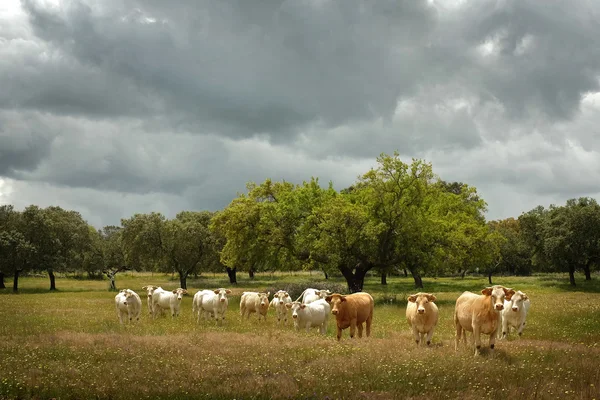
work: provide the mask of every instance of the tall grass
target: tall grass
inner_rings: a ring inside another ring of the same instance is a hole
[[[335,338],[335,320],[331,317],[327,334],[321,337],[316,330],[309,333],[278,324],[272,310],[264,324],[255,318],[241,321],[239,315],[239,297],[242,291],[278,287],[290,282],[307,282],[309,275],[260,275],[253,281],[241,279],[231,298],[224,326],[218,326],[210,321],[196,322],[191,311],[192,295],[184,297],[179,318],[163,317],[153,320],[147,314],[144,300],[140,323],[120,325],[114,309],[114,292],[107,292],[107,281],[85,281],[63,278],[57,281],[58,292],[47,292],[47,279],[23,277],[21,294],[14,295],[4,289],[0,297],[0,399],[156,399],[230,399],[309,398],[379,399],[510,398],[533,399],[600,399],[600,293],[597,280],[575,290],[564,287],[558,277],[496,278],[497,283],[525,291],[533,301],[523,337],[497,341],[495,354],[485,350],[482,356],[474,357],[471,349],[461,348],[455,353],[452,316],[455,300],[464,290],[479,291],[488,284],[484,278],[426,280],[424,290],[437,294],[440,320],[430,348],[416,347],[404,317],[406,297],[415,291],[409,278],[390,278],[388,287],[383,287],[374,279],[364,287],[377,300],[371,338],[350,339],[346,329],[339,343]],[[168,288],[179,287],[178,280],[166,275],[125,274],[117,278],[119,288],[129,287],[145,298],[141,286],[155,284]],[[228,287],[226,276],[215,275],[188,282],[190,293],[206,288]]]

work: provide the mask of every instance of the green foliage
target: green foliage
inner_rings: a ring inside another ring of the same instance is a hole
[[[279,290],[283,290],[287,292],[294,301],[300,297],[306,288],[312,288],[320,290],[323,289],[323,290],[327,289],[334,293],[347,294],[347,286],[344,285],[338,282],[328,280],[326,281],[315,281],[293,282],[269,286],[263,291],[271,293],[271,296]]]

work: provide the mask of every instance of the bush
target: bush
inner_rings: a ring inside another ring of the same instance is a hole
[[[305,281],[307,282],[293,283],[287,283],[282,286],[274,287],[270,287],[265,290],[266,292],[270,292],[271,296],[279,290],[283,290],[288,292],[288,293],[294,301],[300,297],[303,292],[306,288],[323,289],[327,289],[334,293],[347,294],[347,287],[339,283],[324,281]]]

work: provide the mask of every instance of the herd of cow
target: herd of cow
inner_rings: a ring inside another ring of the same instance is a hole
[[[240,301],[240,314],[242,319],[256,312],[259,320],[266,320],[267,312],[270,308],[275,309],[278,323],[286,323],[290,313],[296,329],[305,328],[307,332],[312,328],[318,328],[321,334],[325,334],[330,313],[335,316],[337,325],[337,339],[340,340],[343,329],[350,328],[350,337],[354,337],[358,327],[358,337],[362,337],[363,322],[366,326],[366,336],[370,336],[374,307],[374,301],[371,295],[365,292],[343,295],[324,290],[307,288],[295,302],[286,291],[278,290],[269,302],[270,293],[258,292],[243,292]],[[482,290],[480,295],[467,291],[460,295],[456,301],[454,319],[456,330],[455,346],[458,350],[460,338],[466,343],[466,331],[473,332],[476,355],[481,347],[480,334],[490,335],[489,345],[493,350],[496,337],[505,338],[513,326],[521,336],[526,322],[526,316],[531,302],[525,293],[501,286],[496,285]],[[435,303],[436,298],[433,294],[420,292],[408,297],[406,312],[407,321],[412,330],[417,345],[426,341],[429,346],[438,320],[438,309]],[[228,289],[220,288],[213,290],[201,290],[195,293],[192,304],[192,311],[198,320],[214,318],[218,325],[223,323],[228,305],[228,296],[232,291]],[[183,295],[189,292],[180,288],[168,291],[156,286],[145,286],[141,289],[146,290],[148,312],[154,319],[169,309],[172,318],[178,316]],[[130,289],[123,289],[115,297],[115,305],[120,322],[139,320],[142,303],[138,294]]]

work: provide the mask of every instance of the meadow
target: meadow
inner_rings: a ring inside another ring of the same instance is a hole
[[[335,337],[335,319],[331,316],[326,336],[319,335],[316,329],[308,333],[277,324],[274,310],[269,311],[266,323],[257,321],[256,317],[241,321],[239,315],[239,295],[245,290],[261,290],[291,282],[308,283],[312,280],[324,281],[318,274],[257,274],[253,281],[241,275],[237,286],[230,285],[225,274],[211,274],[188,280],[189,295],[182,301],[180,317],[173,319],[169,316],[152,320],[148,315],[142,286],[152,284],[171,289],[178,287],[178,281],[170,275],[129,273],[117,275],[117,287],[134,289],[143,300],[141,321],[120,326],[114,307],[115,292],[108,291],[108,282],[58,277],[56,292],[47,292],[48,280],[44,277],[23,277],[20,281],[21,293],[13,295],[9,288],[0,291],[0,398],[5,399],[343,399],[484,399],[492,398],[547,399],[600,399],[600,283],[597,275],[590,283],[577,276],[579,286],[571,289],[564,275],[545,275],[529,277],[494,277],[494,283],[527,292],[532,303],[524,334],[519,339],[513,331],[507,340],[497,341],[493,354],[488,348],[478,357],[473,357],[473,349],[462,347],[455,353],[452,315],[456,298],[465,290],[478,292],[488,285],[485,277],[424,279],[424,291],[435,293],[440,311],[440,319],[430,347],[417,347],[405,319],[406,296],[416,292],[411,278],[391,277],[383,287],[375,276],[367,280],[365,288],[376,300],[372,337],[351,340],[346,329],[339,343]],[[198,289],[225,287],[233,290],[224,326],[218,326],[212,321],[196,322],[191,311],[192,296]],[[333,277],[330,281],[342,284],[342,278]],[[483,343],[487,346],[488,336],[483,336]]]

